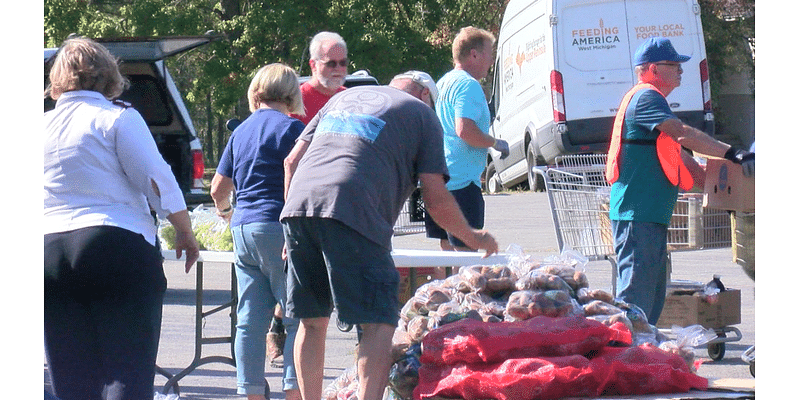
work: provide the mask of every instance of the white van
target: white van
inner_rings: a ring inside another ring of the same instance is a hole
[[[666,98],[676,115],[690,125],[713,135],[714,124],[705,48],[700,16],[700,7],[695,0],[511,0],[506,7],[497,42],[497,55],[490,107],[494,116],[489,134],[509,142],[511,150],[510,156],[502,160],[496,151],[490,151],[485,177],[485,190],[492,193],[528,180],[531,190],[543,190],[541,177],[530,173],[531,166],[552,164],[556,156],[567,154],[606,153],[614,118],[623,95],[637,82],[631,60],[637,48],[645,39],[655,36],[668,37],[678,52],[692,57],[683,67],[682,85]]]

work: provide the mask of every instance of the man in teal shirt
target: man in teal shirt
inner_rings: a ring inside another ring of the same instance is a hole
[[[447,183],[447,188],[453,195],[472,228],[482,229],[484,221],[484,202],[482,196],[480,178],[486,164],[487,153],[489,146],[497,149],[503,157],[508,156],[508,145],[505,141],[496,139],[488,134],[491,121],[488,106],[479,80],[485,78],[494,61],[493,50],[495,39],[491,33],[485,30],[473,27],[464,27],[454,39],[453,46],[454,69],[443,76],[437,83],[439,94],[435,107],[437,115],[443,127],[445,156],[450,179]],[[443,250],[474,251],[455,237],[442,229],[430,218],[426,215],[426,231],[428,237],[440,239],[440,245]]]
[[[742,165],[746,174],[754,172],[754,154],[729,146],[682,122],[673,114],[665,98],[681,83],[682,65],[691,57],[678,54],[667,38],[650,38],[637,49],[634,58],[635,69],[640,84],[653,85],[636,90],[625,108],[620,133],[619,147],[609,150],[609,165],[615,164],[618,175],[611,188],[610,211],[618,269],[617,282],[617,298],[642,308],[651,324],[656,325],[663,308],[667,282],[667,231],[679,190],[677,183],[671,181],[665,173],[681,164],[691,176],[695,187],[703,187],[705,172],[687,151],[680,151],[674,163],[664,162],[656,152],[663,149],[656,145],[659,136],[666,135],[683,147],[711,156],[722,157]]]

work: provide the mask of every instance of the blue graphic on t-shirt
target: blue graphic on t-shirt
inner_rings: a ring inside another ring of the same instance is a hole
[[[361,137],[372,142],[376,140],[380,132],[386,123],[382,120],[373,116],[365,114],[352,113],[345,111],[335,110],[327,113],[322,117],[317,126],[315,134],[350,135]]]

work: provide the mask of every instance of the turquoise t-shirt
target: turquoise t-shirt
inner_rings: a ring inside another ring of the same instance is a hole
[[[437,115],[442,125],[444,137],[444,151],[450,178],[447,184],[447,189],[451,191],[463,188],[473,183],[480,187],[480,177],[486,165],[487,148],[473,147],[457,136],[455,130],[455,118],[468,118],[474,121],[482,132],[487,133],[491,122],[488,107],[483,90],[479,82],[464,70],[452,70],[443,76],[437,83],[439,96],[435,106]]]
[[[615,220],[650,222],[669,225],[678,192],[678,187],[669,182],[660,165],[656,150],[655,141],[660,133],[655,127],[668,119],[677,118],[672,112],[666,100],[662,95],[652,89],[643,89],[634,94],[625,112],[623,140],[644,140],[650,143],[623,143],[619,157],[619,179],[612,185],[610,197],[610,219]]]

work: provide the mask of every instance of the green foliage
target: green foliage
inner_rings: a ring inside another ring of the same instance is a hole
[[[723,87],[732,73],[747,73],[750,77],[755,77],[755,62],[749,47],[748,40],[755,38],[755,7],[754,0],[731,0],[727,1],[707,0],[699,0],[702,12],[701,17],[703,25],[704,35],[709,71],[709,76],[713,104],[721,104],[717,99],[721,95]],[[724,114],[721,109],[715,109],[715,116],[717,127],[717,131],[721,131],[720,127],[727,124],[730,116]],[[755,90],[754,85],[750,89]]]
[[[311,37],[319,31],[328,30],[340,33],[347,42],[353,71],[365,68],[384,85],[396,74],[411,69],[425,70],[437,79],[452,68],[451,41],[461,27],[471,25],[481,27],[497,34],[507,0],[309,0],[303,1],[253,0],[44,0],[44,42],[47,47],[56,47],[72,32],[91,37],[200,35],[212,30],[222,35],[223,39],[168,60],[167,64],[179,89],[183,93],[199,136],[204,143],[207,165],[216,165],[220,150],[229,137],[223,121],[233,117],[245,118],[248,114],[244,97],[251,78],[256,70],[267,63],[280,62],[295,68],[300,75],[309,75],[308,46]],[[742,53],[739,47],[743,37],[753,37],[754,18],[741,18],[731,22],[715,17],[727,11],[721,5],[737,5],[736,10],[754,10],[754,0],[701,0],[713,94],[723,82],[727,71],[752,67],[752,60],[738,58]]]
[[[706,49],[712,85],[712,95],[726,80],[726,76],[733,72],[754,72],[754,60],[747,48],[748,44],[748,39],[755,38],[754,0],[736,0],[729,2],[723,2],[711,0],[699,0],[702,12],[701,17],[703,25]]]

